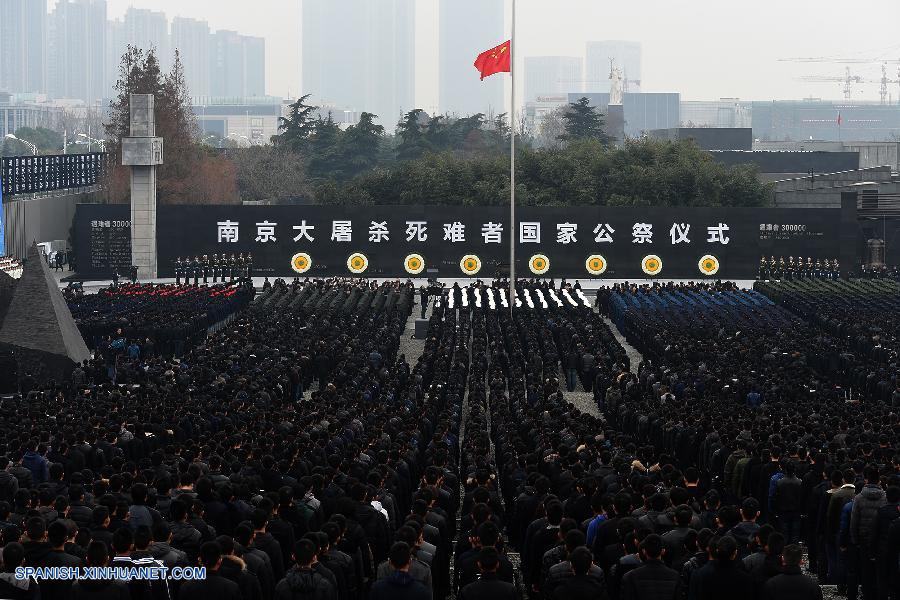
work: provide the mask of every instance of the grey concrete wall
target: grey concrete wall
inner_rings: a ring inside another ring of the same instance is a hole
[[[5,232],[6,253],[24,259],[27,249],[32,243],[56,240],[68,240],[70,227],[73,221],[76,203],[85,201],[90,194],[83,193],[46,197],[34,199],[28,198],[17,199],[3,204]]]

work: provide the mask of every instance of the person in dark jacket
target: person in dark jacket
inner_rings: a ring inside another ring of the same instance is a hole
[[[15,569],[24,565],[25,551],[22,545],[13,541],[5,546],[2,553],[3,561],[3,569],[0,573],[0,598],[12,600],[36,600],[41,597],[38,582],[33,579],[19,580],[15,574]]]
[[[337,600],[337,589],[325,577],[312,568],[316,553],[316,547],[309,539],[301,539],[296,543],[293,556],[297,566],[290,569],[285,576],[277,585],[275,589],[275,600]]]
[[[221,549],[215,541],[203,543],[200,550],[200,564],[206,568],[206,579],[186,581],[182,585],[179,592],[179,600],[192,600],[200,598],[209,598],[217,600],[242,600],[238,584],[222,576],[219,572],[223,559]]]
[[[801,572],[802,548],[796,544],[791,544],[784,548],[782,559],[783,568],[782,573],[771,578],[764,584],[762,597],[766,600],[822,600],[823,596],[821,588],[815,581]]]
[[[751,579],[737,559],[738,550],[736,541],[731,536],[723,536],[715,544],[712,559],[702,568],[691,575],[689,597],[693,600],[720,600],[724,598],[731,600],[752,600],[752,583]]]
[[[67,567],[76,568],[82,566],[82,559],[65,552],[65,546],[68,536],[68,530],[65,524],[59,521],[54,521],[47,530],[47,536],[50,549],[41,560],[35,561],[35,566],[42,567]],[[41,583],[41,600],[68,600],[72,592],[73,581],[69,580],[58,579],[56,580],[47,580]]]
[[[621,590],[621,600],[674,600],[680,596],[680,576],[678,572],[666,566],[662,561],[663,556],[666,552],[662,538],[658,535],[650,534],[640,543],[640,554],[644,565],[629,572],[622,577]]]
[[[223,535],[216,538],[216,542],[222,550],[222,560],[218,570],[219,575],[236,583],[244,600],[262,600],[263,596],[259,580],[253,573],[249,571],[245,562],[239,557],[235,555],[235,546],[232,538]]]
[[[869,465],[864,470],[865,484],[860,492],[854,499],[850,520],[850,543],[856,547],[858,559],[857,572],[862,589],[863,597],[867,600],[875,597],[876,585],[876,557],[875,553],[877,516],[879,509],[887,503],[885,491],[879,485],[880,477],[878,469],[875,465]]]
[[[43,483],[49,480],[49,462],[40,451],[42,450],[36,438],[29,442],[28,449],[24,454],[21,461],[22,466],[31,472],[33,484],[38,484]],[[46,452],[45,446],[42,451]]]
[[[574,550],[569,558],[572,568],[573,576],[562,581],[555,589],[552,596],[552,600],[605,600],[609,597],[606,588],[602,582],[589,574],[593,563],[593,556],[588,548],[582,547]]]
[[[390,576],[374,583],[370,591],[369,600],[429,600],[431,595],[424,585],[409,575],[409,569],[411,557],[409,545],[403,542],[397,542],[390,548],[389,559],[393,571]]]
[[[887,503],[878,510],[875,531],[876,578],[877,596],[880,600],[888,598],[890,592],[892,572],[898,571],[898,564],[896,558],[891,562],[888,556],[888,546],[890,530],[894,523],[900,521],[900,486],[890,486],[886,492],[886,499]]]
[[[87,579],[74,582],[72,590],[71,600],[130,600],[128,586],[124,581],[114,580]],[[92,541],[87,550],[87,567],[104,567],[109,564],[110,558],[106,543],[99,541]]]
[[[496,548],[488,547],[481,549],[477,562],[481,575],[480,579],[464,587],[460,593],[459,600],[518,600],[518,593],[515,585],[501,580],[497,574],[500,562]]]
[[[787,543],[791,544],[799,541],[800,537],[802,498],[802,481],[796,474],[796,468],[794,463],[788,459],[783,466],[783,475],[775,484],[773,503],[773,508],[778,529],[785,537]]]
[[[267,554],[270,560],[275,581],[279,581],[285,574],[285,569],[282,550],[279,543],[267,530],[269,515],[267,511],[257,508],[251,516],[251,521],[254,531],[253,548],[261,550]]]

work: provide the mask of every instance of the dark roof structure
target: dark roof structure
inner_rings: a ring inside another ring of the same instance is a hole
[[[37,380],[66,377],[77,363],[90,358],[90,353],[75,323],[67,304],[37,246],[33,245],[29,250],[23,266],[23,273],[15,287],[12,299],[0,326],[0,349],[11,351],[16,357],[20,376],[29,371]]]

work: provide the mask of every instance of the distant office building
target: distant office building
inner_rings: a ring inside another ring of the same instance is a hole
[[[634,138],[642,136],[655,129],[671,129],[679,126],[680,120],[680,93],[625,93],[623,97],[623,104],[624,132],[626,136]],[[609,93],[569,93],[569,102],[575,102],[582,97],[587,97],[591,106],[595,107],[605,115],[609,112]]]
[[[210,94],[216,97],[243,98],[265,95],[265,56],[264,39],[244,36],[233,31],[221,30],[211,36],[210,59]]]
[[[304,94],[311,94],[313,104],[328,104],[339,110],[364,111],[378,115],[378,122],[392,131],[402,113],[415,108],[415,0],[302,0],[302,89]],[[335,23],[340,23],[341,35],[334,35]]]
[[[10,94],[0,91],[0,145],[2,145],[2,139],[6,134],[14,133],[22,127],[47,127],[52,122],[59,111],[52,107],[48,107],[29,102],[20,102],[12,98]]]
[[[270,144],[270,138],[278,133],[279,117],[285,115],[286,107],[280,98],[261,97],[259,98],[205,98],[202,103],[192,106],[203,136],[211,135],[231,140],[242,146]]]
[[[669,129],[651,130],[647,132],[648,136],[654,139],[676,142],[691,140],[702,150],[734,151],[749,151],[753,149],[752,129],[748,128],[702,127],[681,127]]]
[[[440,0],[439,25],[439,110],[444,113],[457,114],[463,116],[477,113],[496,114],[509,112],[503,97],[508,78],[503,76],[493,76],[482,81],[473,64],[475,57],[481,52],[501,44],[509,38],[505,26],[505,0]]]
[[[534,102],[541,96],[546,97],[564,95],[570,92],[579,92],[583,90],[583,59],[579,57],[561,56],[538,56],[536,57],[526,57],[524,62],[525,68],[525,102]]]
[[[207,22],[183,17],[176,17],[172,19],[171,32],[171,44],[173,56],[175,51],[179,51],[191,97],[204,97],[210,95],[210,29]]]
[[[154,49],[162,71],[166,72],[170,69],[172,60],[171,47],[168,22],[166,15],[161,12],[130,7],[126,12],[123,22],[127,41],[131,45],[148,51],[152,48]]]
[[[47,91],[46,71],[47,65],[46,49],[47,45],[47,0],[1,0],[0,5],[0,90],[16,93],[43,93]]]
[[[540,134],[544,119],[555,111],[563,107],[568,105],[568,97],[565,93],[560,95],[548,96],[539,95],[535,100],[525,102],[525,125],[526,131],[534,135]]]
[[[611,71],[611,65],[621,69],[626,91],[633,93],[641,92],[642,74],[642,57],[641,44],[637,42],[617,40],[601,41],[587,42],[586,47],[585,74],[584,91],[596,93],[606,93],[610,92],[609,76]]]
[[[788,141],[811,140],[832,141],[851,140],[861,142],[896,140],[900,132],[900,106],[887,104],[838,101],[805,100],[799,101],[752,102],[752,125],[754,137],[762,141]]]
[[[48,85],[51,95],[57,98],[78,98],[91,105],[108,96],[107,41],[107,5],[105,0],[58,0],[49,20],[48,37],[50,42],[48,60]]]
[[[735,98],[724,98],[714,101],[681,101],[681,127],[747,128],[751,127],[751,103]]]

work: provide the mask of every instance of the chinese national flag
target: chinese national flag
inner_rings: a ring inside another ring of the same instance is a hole
[[[507,41],[496,47],[481,53],[476,59],[474,63],[475,68],[481,73],[481,79],[497,73],[511,71],[510,57],[511,51],[511,42]]]

